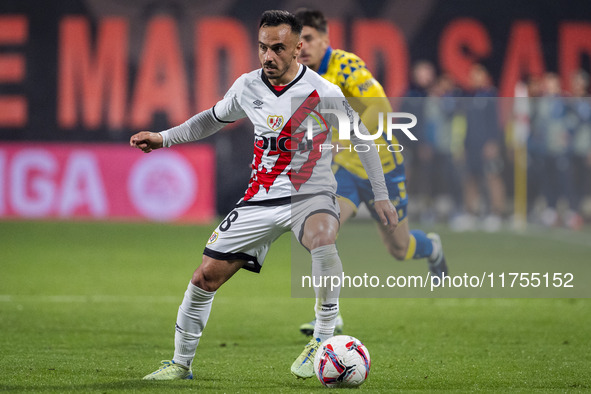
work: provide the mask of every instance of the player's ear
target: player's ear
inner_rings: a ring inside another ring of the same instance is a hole
[[[301,50],[303,43],[303,42],[300,38],[296,46],[294,55],[294,59],[298,57],[301,51]]]

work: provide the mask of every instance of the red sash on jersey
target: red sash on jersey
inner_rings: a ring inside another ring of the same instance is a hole
[[[254,172],[243,200],[247,201],[257,194],[262,185],[268,192],[277,178],[286,168],[290,164],[295,152],[291,151],[269,151],[268,156],[279,155],[272,169],[269,172],[266,168],[258,169],[262,161],[262,157],[265,151],[255,146],[254,159],[252,167]],[[296,146],[302,140],[305,134],[304,130],[293,134],[302,124],[307,117],[312,113],[320,101],[318,93],[315,89],[297,109],[281,130],[277,140],[287,137],[293,141],[291,145]],[[326,140],[329,131],[328,127],[325,131],[315,136],[313,142],[314,149],[309,152],[308,160],[302,166],[298,172],[290,168],[288,175],[296,191],[311,177],[313,168],[323,153],[317,147]]]

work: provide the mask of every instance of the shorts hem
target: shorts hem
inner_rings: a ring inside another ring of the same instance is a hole
[[[234,260],[245,260],[247,263],[243,265],[243,269],[256,273],[260,273],[262,267],[257,258],[248,254],[241,252],[234,253],[230,252],[221,252],[210,249],[206,247],[203,252],[203,254],[214,259],[219,260],[227,261]],[[253,264],[249,264],[250,261]]]
[[[312,216],[316,214],[322,213],[326,213],[336,218],[338,222],[340,228],[340,218],[338,214],[332,210],[328,209],[320,209],[313,211],[306,216],[303,223],[298,236],[298,240],[301,245],[309,252],[311,251],[302,243],[306,221]]]

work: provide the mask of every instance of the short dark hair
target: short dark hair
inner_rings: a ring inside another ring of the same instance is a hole
[[[259,24],[259,28],[266,26],[278,26],[282,24],[286,24],[290,26],[291,30],[298,35],[301,34],[302,28],[302,24],[294,15],[287,11],[283,10],[268,10],[263,13]]]
[[[299,8],[295,13],[296,18],[301,22],[303,26],[308,26],[313,28],[323,33],[327,33],[327,22],[322,12],[318,10],[314,10],[305,8]]]

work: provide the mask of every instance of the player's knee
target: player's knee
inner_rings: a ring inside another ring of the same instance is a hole
[[[323,246],[335,244],[336,240],[336,229],[330,228],[320,227],[315,228],[309,228],[304,234],[302,241],[303,245],[307,247],[310,250],[312,250]]]
[[[404,261],[406,257],[406,253],[407,251],[406,249],[398,248],[390,248],[390,253],[395,259],[400,261]]]
[[[390,243],[387,245],[389,253],[397,260],[401,261],[405,261],[406,257],[408,250],[409,245],[408,243],[404,244],[396,243]]]
[[[197,268],[193,274],[191,281],[192,284],[206,291],[212,292],[217,290],[221,285],[220,281],[215,279],[215,276],[207,269],[206,264],[203,264]]]
[[[339,223],[337,219],[331,215],[326,214],[315,214],[309,217],[305,222],[303,236],[301,240],[303,245],[310,250],[323,246],[330,245],[335,243],[339,227]]]
[[[328,237],[316,237],[318,238],[314,238],[311,242],[311,250],[315,249],[322,246],[331,245],[335,243],[335,239]]]

